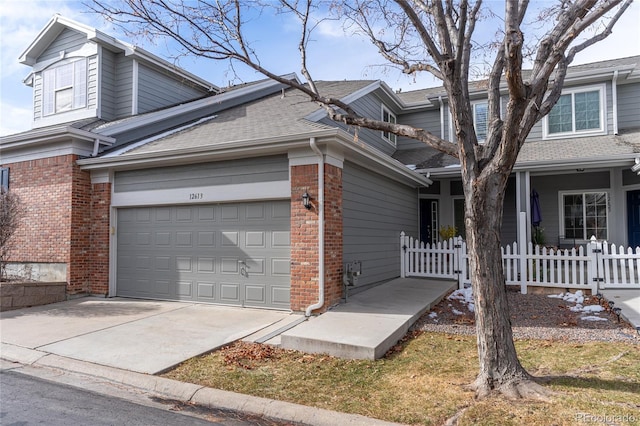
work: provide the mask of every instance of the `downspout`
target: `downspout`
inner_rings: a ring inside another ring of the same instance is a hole
[[[440,126],[441,136],[440,134],[441,139],[445,139],[445,134],[444,136],[445,128],[445,123],[444,108],[442,98],[442,96],[438,96],[439,107],[440,111]]]
[[[612,85],[612,101],[613,127],[613,131],[614,135],[618,135],[618,126],[617,103],[617,86],[618,70],[615,70],[613,74]]]
[[[307,307],[305,311],[305,316],[310,317],[312,311],[321,308],[324,304],[325,275],[324,254],[324,156],[316,144],[316,140],[313,136],[310,140],[310,147],[318,157],[318,201],[317,205],[318,213],[318,270],[319,278],[318,276],[319,289],[318,302]]]

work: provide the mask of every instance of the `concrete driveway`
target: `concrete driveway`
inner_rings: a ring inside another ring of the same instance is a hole
[[[116,298],[110,299],[88,297],[49,305],[4,312],[0,313],[0,339],[4,350],[25,348],[90,362],[142,373],[157,374],[187,359],[207,352],[254,333],[280,321],[284,321],[291,315],[287,312],[176,302],[152,301]]]

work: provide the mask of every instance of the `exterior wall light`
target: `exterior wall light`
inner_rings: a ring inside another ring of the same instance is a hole
[[[311,201],[310,203],[311,198],[307,191],[302,195],[302,203],[305,208],[309,210],[310,208],[311,210]]]

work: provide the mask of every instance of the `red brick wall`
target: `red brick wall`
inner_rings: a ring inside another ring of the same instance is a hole
[[[91,245],[90,294],[102,294],[106,295],[108,292],[109,270],[109,255],[110,223],[111,183],[99,183],[93,185],[91,203]]]
[[[10,188],[20,196],[27,210],[26,215],[21,226],[15,234],[16,242],[11,260],[21,262],[48,262],[63,263],[68,262],[70,254],[70,233],[72,218],[71,192],[73,183],[72,177],[75,161],[75,157],[71,155],[41,159],[4,165],[10,169]]]
[[[92,260],[91,251],[91,192],[90,173],[81,170],[76,163],[77,155],[64,155],[48,158],[3,165],[10,168],[10,189],[19,194],[25,205],[27,211],[25,219],[15,235],[16,243],[10,260],[16,262],[51,263],[67,263],[67,294],[74,294],[89,292]]]
[[[291,166],[291,310],[302,311],[308,306],[317,302],[319,286],[318,273],[318,218],[317,201],[318,197],[317,180],[318,165]],[[338,302],[342,296],[342,169],[325,164],[325,302],[323,307],[313,312],[322,312]],[[309,210],[303,207],[301,197],[305,191],[311,195],[313,207]]]
[[[324,213],[325,218],[325,306],[329,307],[338,303],[343,296],[343,286],[342,282],[343,270],[343,233],[342,210],[342,169],[325,163],[324,183],[325,187],[324,193],[325,207]]]

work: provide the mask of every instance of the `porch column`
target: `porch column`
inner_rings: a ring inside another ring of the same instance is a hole
[[[516,172],[516,209],[518,218],[520,217],[520,213],[526,213],[526,219],[523,224],[521,220],[517,219],[517,242],[519,248],[524,248],[530,240],[532,234],[531,219],[531,211],[530,196],[531,192],[530,181],[530,172]],[[521,241],[523,234],[525,236],[525,240]],[[524,225],[525,229],[521,229]]]

